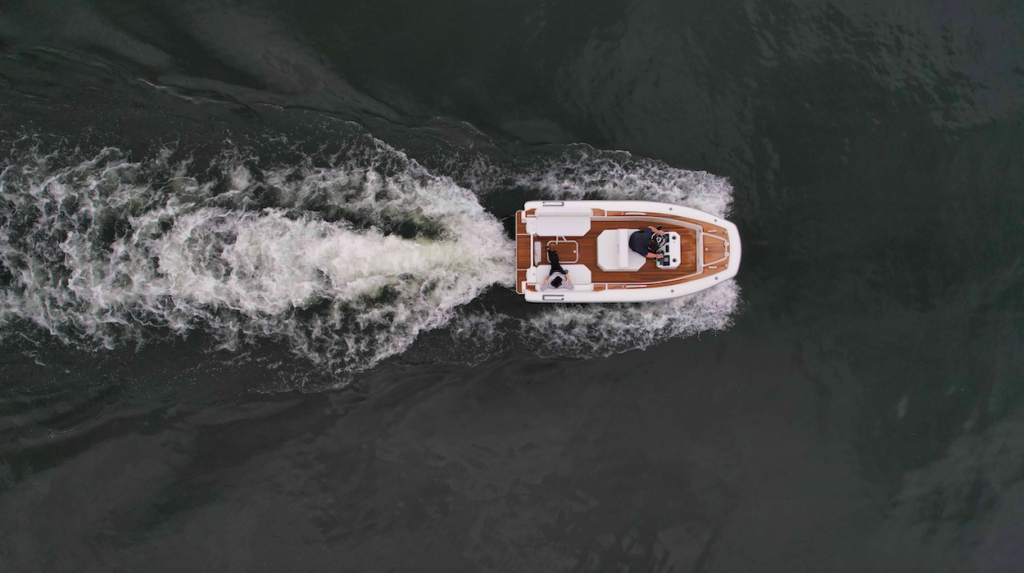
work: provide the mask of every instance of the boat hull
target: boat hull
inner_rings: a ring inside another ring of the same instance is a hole
[[[624,303],[663,300],[692,294],[734,278],[738,272],[742,255],[742,247],[736,226],[723,218],[682,206],[646,201],[532,201],[516,214],[517,246],[517,290],[530,303]],[[645,261],[635,270],[636,265],[618,264],[618,254],[626,264],[627,253],[615,252],[617,246],[608,234],[618,232],[624,237],[632,231],[658,225],[681,236],[683,242],[682,261],[679,267],[670,270],[657,268],[653,259]],[[575,290],[543,290],[539,288],[549,269],[545,246],[555,249],[573,281]],[[605,238],[597,245],[603,232]]]

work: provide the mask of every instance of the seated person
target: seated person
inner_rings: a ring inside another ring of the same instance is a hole
[[[656,227],[650,226],[646,229],[632,233],[629,239],[629,245],[630,249],[646,257],[655,259],[661,256],[658,252],[659,246],[658,242],[653,239],[655,234],[662,235],[666,234],[661,230],[661,226]]]
[[[573,286],[566,270],[559,263],[557,252],[548,248],[547,253],[551,268],[549,274],[541,283],[539,287],[540,291],[553,289],[570,290],[575,290]]]

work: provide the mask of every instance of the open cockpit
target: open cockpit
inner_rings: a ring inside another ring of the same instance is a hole
[[[651,202],[625,201],[537,201],[528,203],[516,215],[517,273],[516,289],[531,302],[633,302],[677,297],[710,287],[735,276],[739,266],[740,244],[736,226],[721,218],[685,207]],[[557,253],[558,261],[567,273],[574,288],[570,291],[543,290],[539,288],[550,271],[549,249]],[[629,245],[632,236],[649,228],[657,233],[659,244],[652,256],[645,256]]]

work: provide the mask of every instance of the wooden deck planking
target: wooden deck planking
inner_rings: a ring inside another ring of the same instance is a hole
[[[542,243],[541,260],[538,264],[550,264],[546,248],[550,248],[558,253],[560,263],[565,264],[583,264],[579,257],[578,248],[579,242],[571,239],[564,242],[550,240],[538,239]]]
[[[526,269],[530,268],[532,243],[530,235],[517,235],[516,240],[516,253],[517,269]]]
[[[647,224],[643,221],[614,220],[616,221],[592,221],[590,232],[581,237],[571,237],[579,243],[578,264],[588,265],[592,275],[592,283],[636,283],[657,282],[679,278],[696,272],[697,265],[696,252],[696,234],[694,230],[680,226],[663,224],[663,231],[674,231],[680,234],[681,249],[680,266],[672,270],[658,269],[653,259],[648,259],[640,270],[633,272],[609,272],[601,270],[597,263],[597,238],[604,230],[624,228],[646,228]],[[552,237],[539,237],[538,239],[544,244],[553,239]],[[544,252],[542,257],[547,264],[547,256]]]
[[[607,213],[607,216],[622,217],[639,220],[646,217],[654,217],[664,219],[673,219],[701,226],[705,233],[718,233],[723,235],[727,235],[727,230],[722,226],[716,224],[675,215],[656,213],[628,212],[612,211]]]
[[[526,279],[526,271],[530,266],[531,258],[529,249],[532,248],[530,235],[526,234],[526,225],[523,219],[523,211],[516,211],[515,217],[516,237],[516,265],[517,271],[516,290],[518,294],[523,294],[523,283]]]
[[[728,260],[726,259],[727,249],[724,240],[713,235],[705,235],[703,243],[704,250],[703,255],[704,264],[713,266],[718,265],[728,265]]]
[[[708,277],[723,271],[728,265],[727,248],[722,240],[728,237],[726,228],[715,224],[672,215],[625,212],[606,212],[607,216],[623,217],[615,220],[603,221],[592,221],[591,230],[585,236],[568,238],[579,243],[578,264],[585,264],[590,268],[595,291],[626,288],[628,284],[635,284],[642,288],[647,287],[676,285]],[[686,227],[663,223],[664,231],[675,231],[680,233],[682,262],[677,269],[669,270],[658,269],[650,258],[638,272],[603,272],[597,265],[597,238],[604,230],[622,228],[644,229],[650,222],[646,217],[658,217],[664,219],[674,219],[701,226],[704,230],[705,244],[704,260],[716,268],[705,267],[700,274],[694,274],[697,265],[696,248],[696,232]],[[531,237],[526,234],[526,225],[522,219],[523,210],[516,213],[517,253],[517,292],[522,293],[522,284],[526,279],[525,269],[529,267],[531,240],[540,241],[544,246],[555,237]],[[548,264],[546,253],[542,251],[541,260],[536,264]],[[536,285],[528,285],[525,290],[537,292]],[[532,215],[534,210],[527,210],[526,215]],[[595,216],[605,215],[595,210]]]
[[[527,234],[526,228],[526,224],[523,220],[523,211],[521,210],[516,212],[515,218],[516,228],[516,234],[518,235]]]

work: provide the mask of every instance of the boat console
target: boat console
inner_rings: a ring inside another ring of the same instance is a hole
[[[681,255],[681,246],[680,235],[676,232],[670,231],[662,235],[656,235],[660,243],[658,252],[661,256],[656,261],[657,268],[662,269],[675,269],[680,265]]]

